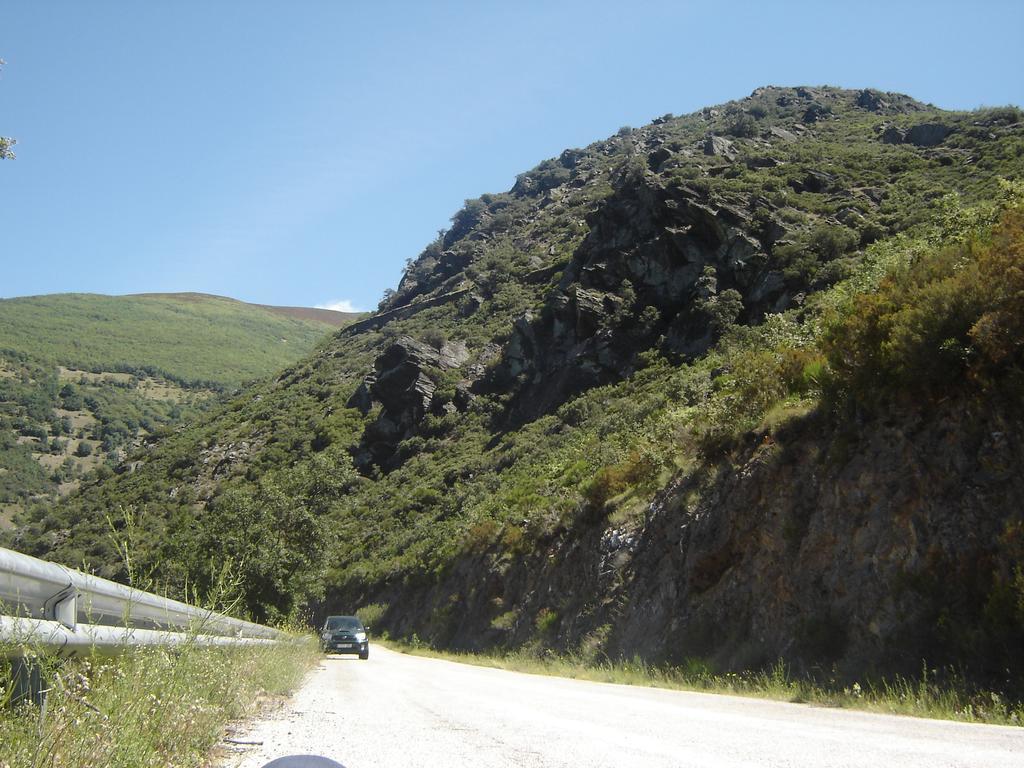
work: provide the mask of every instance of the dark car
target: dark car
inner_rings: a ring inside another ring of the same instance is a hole
[[[367,630],[357,616],[328,616],[321,632],[320,640],[322,649],[327,653],[358,654],[359,658],[364,660],[368,659],[369,651]]]

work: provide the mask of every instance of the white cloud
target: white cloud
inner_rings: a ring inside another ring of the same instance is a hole
[[[341,299],[339,300],[315,305],[315,308],[324,309],[349,313],[355,313],[363,311],[355,307],[350,299]]]

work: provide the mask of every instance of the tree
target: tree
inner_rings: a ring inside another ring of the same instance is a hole
[[[5,159],[15,159],[15,154],[11,148],[17,143],[17,140],[13,138],[0,136],[0,160]],[[0,58],[0,68],[5,64],[4,60]]]
[[[347,452],[327,450],[310,457],[308,461],[262,478],[256,486],[241,486],[228,489],[213,502],[209,511],[196,519],[176,541],[183,552],[189,579],[201,594],[212,594],[227,563],[237,581],[238,597],[249,615],[259,621],[276,620],[292,617],[310,599],[321,595],[332,538],[327,526],[327,517],[333,504],[349,492],[358,479]]]
[[[390,288],[384,289],[383,295],[378,304],[378,311],[383,312],[390,308],[390,306],[396,295],[396,291]]]

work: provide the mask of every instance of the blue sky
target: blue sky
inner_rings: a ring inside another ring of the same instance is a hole
[[[71,291],[118,293],[197,290],[267,304],[375,306],[383,291],[397,284],[405,259],[416,256],[467,198],[509,189],[516,175],[568,147],[581,146],[667,112],[681,114],[748,94],[759,85],[829,84],[899,91],[949,109],[1024,102],[1023,2],[745,2],[379,2],[81,1],[5,0],[0,9],[0,135],[17,137],[17,160],[0,162],[0,297]]]

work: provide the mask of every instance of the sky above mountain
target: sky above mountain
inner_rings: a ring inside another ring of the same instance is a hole
[[[418,254],[468,197],[510,189],[517,175],[567,147],[581,146],[668,112],[680,114],[746,95],[762,84],[825,84],[899,91],[950,110],[1024,102],[1023,2],[947,2],[567,2],[205,2],[190,0],[159,3],[7,0],[0,11],[0,135],[17,137],[17,160],[0,162],[0,297],[71,291],[90,292],[199,291],[270,304],[369,309],[398,281],[405,260]]]

